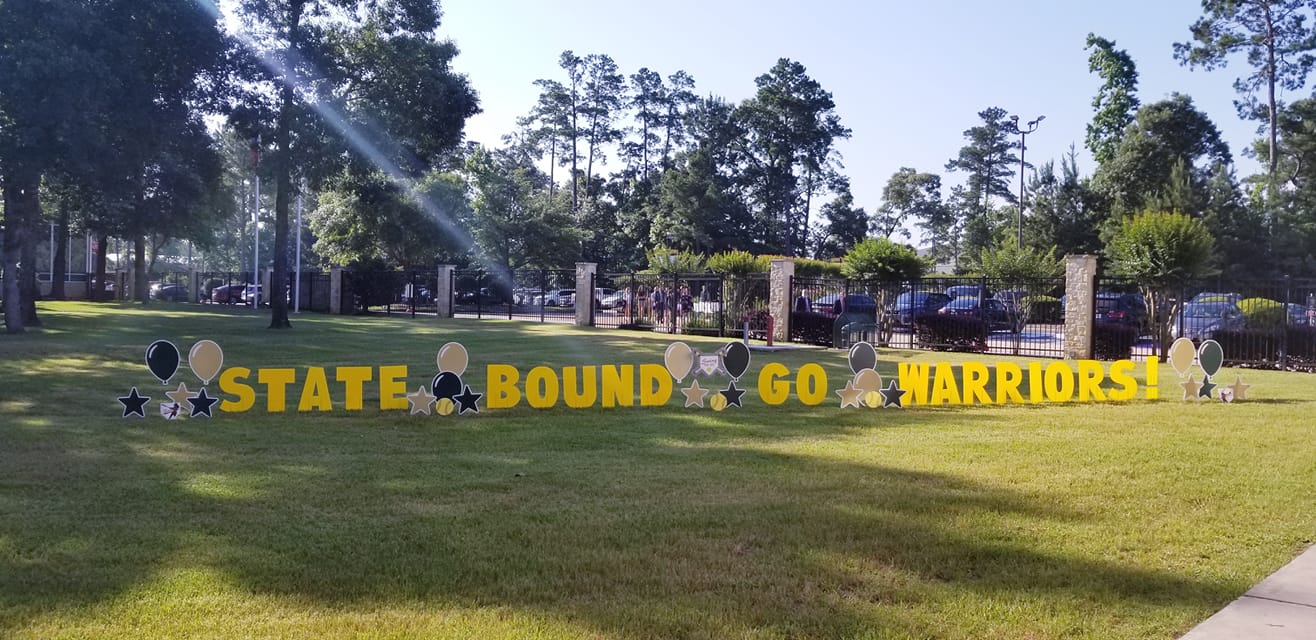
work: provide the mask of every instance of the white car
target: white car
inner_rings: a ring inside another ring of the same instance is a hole
[[[575,291],[568,289],[563,289],[559,290],[550,290],[543,299],[544,306],[565,307],[573,306]]]

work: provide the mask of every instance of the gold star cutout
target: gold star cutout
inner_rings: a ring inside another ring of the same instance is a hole
[[[1201,383],[1195,382],[1191,374],[1190,374],[1185,382],[1179,383],[1184,391],[1183,400],[1194,400],[1198,399],[1201,386]]]
[[[188,398],[189,395],[194,395],[187,387],[185,383],[181,382],[175,391],[168,391],[164,394],[180,407],[179,414],[184,415],[190,414],[192,410],[192,405]]]
[[[427,415],[431,415],[431,406],[434,402],[436,397],[432,395],[423,385],[418,387],[417,391],[406,396],[410,406],[410,415],[420,414]]]
[[[861,399],[864,393],[863,389],[855,387],[852,380],[847,380],[846,386],[842,389],[835,392],[841,397],[841,408],[852,407],[858,408],[861,407]]]
[[[1233,392],[1233,401],[1239,401],[1246,400],[1246,396],[1247,390],[1253,385],[1246,384],[1241,381],[1241,376],[1236,376],[1236,380],[1232,385],[1228,385],[1228,388]]]
[[[702,408],[704,405],[704,399],[710,390],[700,387],[697,380],[694,380],[691,387],[680,389],[686,398],[684,406],[688,408],[694,406]]]

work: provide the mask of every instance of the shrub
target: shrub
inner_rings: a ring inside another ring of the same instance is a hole
[[[1241,301],[1238,306],[1247,318],[1247,325],[1248,329],[1265,330],[1271,330],[1280,329],[1287,325],[1288,317],[1286,310],[1283,304],[1273,300],[1262,298],[1249,298]]]
[[[769,271],[771,261],[765,256],[755,256],[747,251],[733,250],[715,254],[707,260],[707,268],[715,273],[724,275],[741,276],[756,273],[761,273]]]
[[[1060,300],[1054,297],[1042,295],[1036,296],[1025,296],[1020,303],[1029,311],[1029,321],[1034,323],[1055,324],[1063,322],[1063,313]]]
[[[929,265],[924,259],[920,258],[912,247],[895,243],[885,238],[870,238],[857,243],[843,259],[843,275],[850,279],[885,281],[911,280],[920,278],[926,271]]]
[[[987,348],[987,324],[976,318],[957,316],[932,315],[919,318],[915,324],[915,338],[920,348],[939,350],[985,352]]]
[[[1138,330],[1134,327],[1119,323],[1099,322],[1093,326],[1093,357],[1098,360],[1121,360],[1130,358],[1132,354],[1132,349],[1138,337]]]
[[[791,259],[794,263],[794,276],[800,278],[839,278],[843,277],[840,263],[813,259],[775,255],[765,255],[759,257],[769,264],[774,259]]]

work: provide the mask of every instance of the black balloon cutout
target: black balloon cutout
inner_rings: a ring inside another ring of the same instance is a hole
[[[146,362],[152,374],[164,384],[168,384],[169,379],[177,372],[180,362],[180,352],[174,344],[165,340],[157,340],[149,345],[146,351]]]
[[[725,353],[723,357],[723,364],[725,369],[731,378],[738,379],[746,372],[750,362],[750,353],[747,347],[743,344],[739,342],[732,342],[727,345]]]

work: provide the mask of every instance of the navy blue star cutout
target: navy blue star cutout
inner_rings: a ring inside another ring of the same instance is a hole
[[[126,418],[133,415],[146,418],[145,407],[151,398],[148,396],[140,396],[136,386],[132,387],[129,395],[116,398],[123,404],[123,412],[121,417]]]
[[[743,407],[742,402],[742,397],[745,391],[737,388],[733,379],[729,384],[728,388],[719,392],[726,398],[728,407],[732,406]]]
[[[883,408],[888,408],[892,407],[899,408],[903,408],[902,399],[907,392],[897,386],[897,382],[894,379],[889,381],[887,387],[879,390],[883,398]]]
[[[460,407],[459,414],[463,414],[469,411],[479,413],[478,402],[484,395],[480,393],[474,393],[468,385],[465,385],[462,392],[451,399],[456,401]]]
[[[190,417],[196,417],[203,416],[208,418],[212,418],[212,405],[218,401],[218,398],[212,398],[208,396],[206,389],[203,386],[196,395],[187,397],[192,406]]]
[[[1201,386],[1198,393],[1199,398],[1205,398],[1210,399],[1214,390],[1217,386],[1211,379],[1209,375],[1205,375],[1203,379]]]

